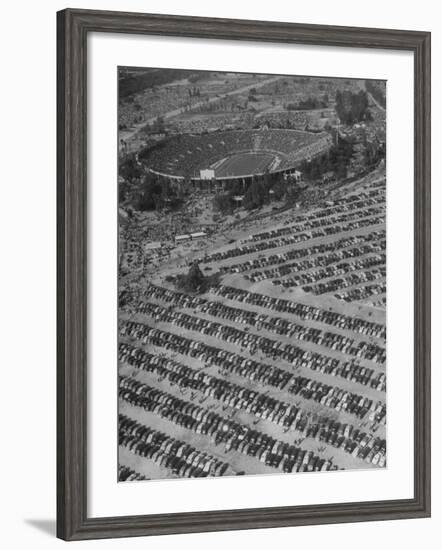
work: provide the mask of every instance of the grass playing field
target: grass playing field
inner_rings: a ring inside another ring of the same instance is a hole
[[[270,165],[274,158],[273,154],[265,152],[248,152],[234,155],[227,158],[216,168],[215,173],[216,177],[239,176],[253,174],[263,173],[268,166]]]

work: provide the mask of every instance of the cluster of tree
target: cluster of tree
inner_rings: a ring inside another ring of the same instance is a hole
[[[119,175],[127,181],[131,182],[140,178],[141,178],[144,172],[141,166],[137,162],[134,154],[132,154],[127,156],[120,160],[119,167]]]
[[[306,160],[302,163],[300,168],[306,180],[316,180],[320,178],[327,172],[333,172],[339,180],[347,177],[348,166],[353,155],[353,145],[350,141],[339,138],[338,143],[332,146],[328,152],[323,154],[308,161]]]
[[[380,84],[376,84],[376,81],[366,80],[365,85],[367,91],[372,94],[375,99],[382,107],[386,108],[386,97],[384,89],[382,88]]]
[[[311,110],[325,108],[329,105],[329,99],[327,94],[324,94],[321,98],[317,97],[308,97],[307,99],[301,100],[296,103],[288,103],[285,107],[287,111],[294,110]]]
[[[299,191],[299,187],[285,180],[281,174],[264,174],[261,176],[255,176],[244,190],[242,183],[237,182],[231,186],[227,192],[217,193],[213,200],[213,206],[214,210],[224,215],[233,213],[235,206],[234,196],[243,196],[242,206],[248,210],[258,209],[274,200],[281,200],[286,198],[286,202],[290,204],[298,199]]]
[[[244,186],[242,182],[236,181],[229,185],[228,191],[224,192],[220,192],[215,195],[212,203],[214,211],[218,212],[224,215],[232,214],[235,204],[234,196],[242,196],[244,193]]]
[[[371,168],[377,165],[380,160],[385,159],[386,153],[385,143],[381,142],[369,142],[365,144],[364,155],[364,162],[367,167]]]
[[[156,178],[149,173],[145,178],[142,187],[141,193],[138,204],[138,209],[142,211],[161,210],[166,207],[174,208],[180,204],[182,200],[175,188],[166,180]]]
[[[190,267],[187,274],[179,275],[175,276],[175,284],[177,289],[186,293],[199,294],[203,293],[209,290],[209,288],[219,284],[219,272],[209,276],[205,276],[202,272],[197,262],[194,262]]]
[[[161,116],[157,116],[156,118],[150,127],[151,131],[155,133],[161,134],[165,133],[165,125],[164,118]]]
[[[244,195],[243,202],[244,209],[251,210],[262,207],[268,202],[269,198],[269,191],[268,178],[263,178],[254,177],[252,181],[248,187]]]
[[[223,193],[218,193],[214,196],[213,201],[213,207],[214,211],[219,212],[224,215],[232,214],[234,207],[234,201],[233,196],[231,192]]]
[[[188,71],[175,69],[140,69],[140,74],[136,74],[131,70],[126,72],[129,74],[120,76],[119,81],[119,97],[122,99],[127,98],[131,95],[152,87],[163,85],[186,77],[189,73]]]
[[[132,298],[132,293],[127,290],[123,290],[119,293],[118,300],[118,305],[119,307],[123,307],[130,303],[130,302]]]
[[[189,97],[200,97],[201,93],[201,89],[195,86],[193,87],[188,88],[188,93]]]
[[[342,123],[348,125],[363,121],[371,120],[371,114],[369,110],[368,99],[367,94],[364,90],[354,93],[349,90],[339,91],[336,92],[336,101],[335,106],[336,112],[341,122]]]
[[[119,182],[118,189],[118,197],[119,203],[121,203],[125,201],[127,197],[128,193],[128,185],[126,180],[121,181],[123,182]]]

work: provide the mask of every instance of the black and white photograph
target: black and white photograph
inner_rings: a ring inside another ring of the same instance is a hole
[[[386,467],[386,300],[386,82],[313,76],[257,74],[132,67],[118,67],[119,311],[118,315],[119,403],[119,481],[335,471]]]

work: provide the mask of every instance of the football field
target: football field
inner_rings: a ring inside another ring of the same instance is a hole
[[[222,162],[221,165],[216,168],[215,173],[216,177],[240,176],[263,173],[273,160],[275,158],[273,154],[265,152],[248,152],[244,153],[240,153],[229,157]]]

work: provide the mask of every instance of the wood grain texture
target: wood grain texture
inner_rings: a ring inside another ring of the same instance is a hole
[[[68,9],[57,13],[57,536],[65,540],[74,540],[200,532],[426,517],[430,515],[430,129],[430,33],[424,32],[237,20]],[[414,498],[405,500],[201,512],[96,518],[87,518],[87,224],[87,159],[86,150],[87,32],[101,32],[148,34],[184,37],[209,38],[404,50],[414,53],[415,103],[415,220],[415,268],[415,346],[414,369],[415,387]]]

